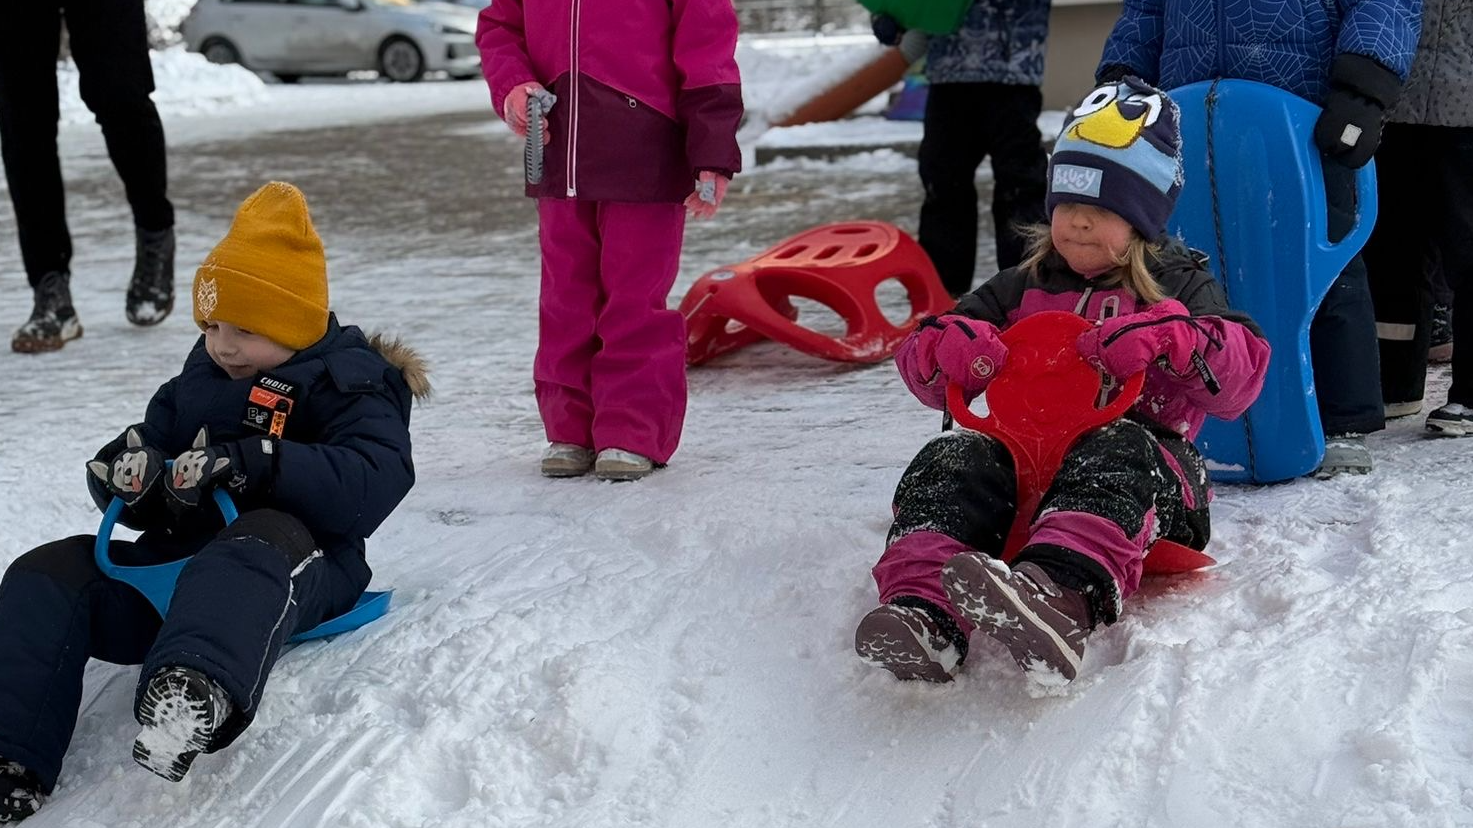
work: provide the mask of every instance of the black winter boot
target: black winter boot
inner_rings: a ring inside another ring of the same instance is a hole
[[[1092,627],[1088,601],[1083,593],[1057,585],[1038,565],[1024,562],[1012,568],[1002,561],[966,551],[953,557],[942,569],[942,584],[954,606],[983,633],[1004,645],[1031,681],[1046,686],[1062,686],[1076,677]]]
[[[138,228],[136,232],[136,260],[126,299],[126,315],[131,323],[141,326],[153,326],[164,320],[172,310],[174,302],[175,233],[172,227],[157,231],[149,231]]]
[[[232,707],[227,694],[203,674],[191,668],[175,666],[160,669],[150,678],[135,715],[142,727],[133,747],[133,757],[141,766],[166,779],[177,782],[182,779],[199,753],[209,750],[215,734],[231,713]]]
[[[20,764],[0,758],[0,824],[10,824],[17,823],[36,813],[44,802],[44,795],[41,790],[39,782],[32,773]]]
[[[66,271],[54,271],[43,276],[34,290],[34,305],[29,319],[14,333],[11,345],[15,353],[38,353],[58,350],[68,341],[82,336],[83,330],[72,303],[69,288],[70,273]]]

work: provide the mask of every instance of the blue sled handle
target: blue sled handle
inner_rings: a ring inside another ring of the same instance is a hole
[[[125,506],[121,499],[114,497],[106,510],[98,530],[94,547],[94,558],[99,569],[110,578],[126,583],[134,588],[153,605],[161,618],[166,617],[178,577],[190,558],[150,566],[125,566],[114,563],[109,556],[110,539]],[[288,643],[297,643],[351,631],[383,616],[388,612],[392,595],[391,591],[364,592],[352,609],[311,629],[292,636]],[[213,499],[227,524],[232,523],[238,516],[238,509],[226,491],[217,488],[212,491]]]

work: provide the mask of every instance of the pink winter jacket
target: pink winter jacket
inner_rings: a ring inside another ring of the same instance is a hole
[[[741,167],[735,135],[742,113],[740,78],[734,55],[738,26],[731,0],[496,0],[480,13],[476,37],[496,113],[502,116],[505,97],[518,84],[537,81],[558,97],[549,117],[549,136],[543,181],[526,189],[529,196],[642,202],[681,201],[692,192],[697,171],[712,170],[731,178]]]

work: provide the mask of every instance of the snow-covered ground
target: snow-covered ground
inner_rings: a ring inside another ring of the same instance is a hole
[[[901,684],[855,659],[852,626],[875,602],[868,570],[882,549],[892,489],[906,463],[939,426],[887,366],[847,368],[762,344],[694,372],[686,438],[671,467],[638,484],[542,480],[534,468],[542,438],[530,387],[538,269],[532,208],[515,200],[518,144],[501,128],[414,126],[426,148],[463,141],[464,157],[431,159],[372,204],[357,200],[352,186],[374,175],[376,158],[324,131],[267,136],[265,130],[353,123],[375,137],[418,95],[445,95],[444,111],[484,108],[484,88],[446,85],[325,87],[353,98],[336,116],[316,89],[269,88],[269,106],[247,103],[207,115],[169,114],[169,134],[197,141],[182,157],[180,284],[219,234],[255,161],[211,168],[232,153],[301,145],[271,170],[304,182],[332,257],[333,305],[346,321],[402,334],[433,362],[437,396],[413,415],[419,485],[368,546],[378,586],[397,589],[395,611],[370,628],[293,651],[275,671],[254,728],[232,749],[200,760],[183,784],[159,781],[130,762],[133,668],[94,664],[80,723],[56,797],[28,826],[279,826],[757,827],[994,828],[1473,826],[1473,502],[1465,495],[1471,442],[1424,439],[1418,420],[1400,421],[1370,440],[1379,466],[1369,477],[1218,489],[1212,551],[1221,565],[1198,576],[1149,583],[1119,623],[1092,638],[1081,678],[1060,695],[1034,696],[1004,654],[980,638],[961,680],[947,687]],[[88,334],[55,355],[0,358],[0,564],[47,540],[97,525],[81,479],[91,451],[138,415],[156,384],[174,372],[196,333],[182,309],[153,331],[130,328],[121,318],[122,281],[132,247],[106,243],[127,213],[103,165],[73,180],[78,306]],[[919,188],[910,159],[885,151],[833,161],[785,160],[743,174],[717,221],[692,226],[676,299],[697,276],[818,221],[873,216],[913,229]],[[0,280],[7,326],[24,314],[9,203],[0,206]],[[486,212],[438,213],[456,197],[434,164],[463,168],[461,188],[484,195]],[[63,130],[69,175],[96,149],[80,126]],[[358,212],[381,217],[406,204],[393,221],[354,222]],[[1446,390],[1439,371],[1428,396]]]

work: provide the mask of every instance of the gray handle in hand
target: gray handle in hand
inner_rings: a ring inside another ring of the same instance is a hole
[[[544,172],[544,137],[543,118],[556,102],[556,96],[544,89],[532,93],[527,99],[527,134],[524,149],[524,164],[526,181],[530,185],[536,185],[541,182]]]

